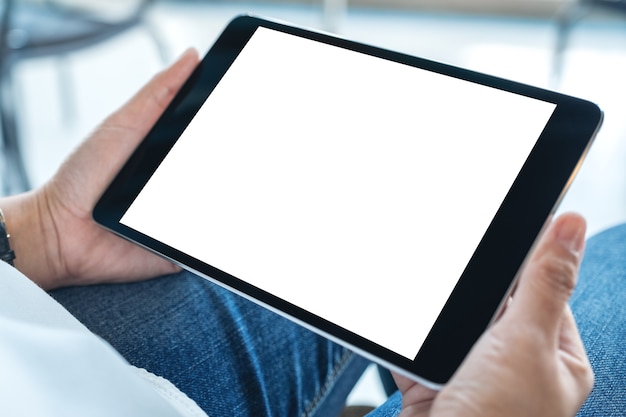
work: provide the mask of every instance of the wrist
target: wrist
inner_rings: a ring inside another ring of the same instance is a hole
[[[11,265],[14,263],[15,255],[10,243],[10,234],[6,226],[2,209],[0,207],[0,260],[1,260]]]
[[[42,287],[47,289],[55,287],[55,279],[58,268],[51,260],[56,258],[51,253],[52,243],[58,242],[53,223],[46,220],[51,216],[46,214],[45,205],[41,205],[40,198],[36,191],[25,193],[0,199],[0,206],[3,212],[6,229],[10,234],[10,244],[15,256],[13,263],[14,267]]]

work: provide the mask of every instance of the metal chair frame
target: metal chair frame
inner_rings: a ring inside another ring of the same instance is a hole
[[[0,116],[1,148],[4,161],[2,177],[2,190],[5,195],[29,190],[31,185],[24,153],[21,146],[17,116],[17,102],[12,77],[13,69],[17,63],[25,59],[52,56],[63,56],[101,43],[137,27],[145,27],[155,42],[158,52],[163,60],[167,60],[167,53],[157,34],[145,20],[146,13],[154,0],[142,0],[132,14],[122,20],[114,21],[102,19],[87,11],[69,8],[50,1],[35,3],[22,2],[13,0],[3,0],[0,18]],[[55,27],[54,31],[42,34],[36,18]]]

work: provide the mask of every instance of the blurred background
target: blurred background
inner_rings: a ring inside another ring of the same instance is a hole
[[[40,185],[51,176],[65,157],[105,117],[123,103],[153,75],[189,47],[195,47],[203,54],[230,19],[239,13],[254,13],[336,33],[352,39],[578,96],[596,102],[605,111],[605,123],[559,211],[576,210],[588,218],[590,235],[626,219],[626,0],[292,0],[259,1],[179,0],[3,0],[0,26],[0,120],[2,124],[1,195]],[[375,404],[383,399],[375,378],[367,376],[352,398],[352,402]]]

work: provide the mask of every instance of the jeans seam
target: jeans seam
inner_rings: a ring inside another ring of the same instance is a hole
[[[347,363],[355,354],[347,349],[342,355],[340,359],[334,367],[330,375],[327,379],[325,383],[308,405],[303,412],[302,417],[312,416],[314,412],[317,408],[322,400],[327,394],[332,386],[336,383],[338,375],[340,374],[341,370],[345,369]]]

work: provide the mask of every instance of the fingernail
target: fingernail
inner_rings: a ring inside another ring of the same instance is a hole
[[[196,49],[192,47],[188,47],[179,57],[178,60],[182,60],[184,58],[188,55],[198,55],[198,53]]]
[[[578,255],[582,254],[584,246],[586,227],[584,219],[582,217],[575,215],[570,215],[567,217],[562,219],[556,234],[557,241],[573,253]]]

